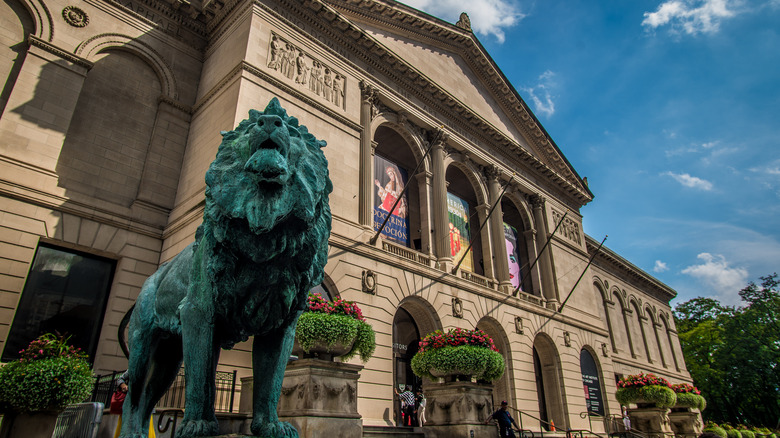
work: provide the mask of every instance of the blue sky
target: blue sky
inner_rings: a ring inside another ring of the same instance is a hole
[[[679,292],[674,304],[699,296],[713,297],[728,305],[739,305],[738,291],[750,281],[760,282],[758,277],[780,271],[780,7],[780,0],[535,0],[407,0],[407,4],[454,24],[463,10],[468,13],[476,35],[581,176],[587,177],[596,199],[582,209],[585,232],[599,240],[608,235],[607,246]]]

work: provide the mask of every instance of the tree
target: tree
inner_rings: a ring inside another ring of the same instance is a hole
[[[703,414],[706,419],[718,422],[743,423],[758,426],[775,427],[780,416],[780,323],[780,282],[776,273],[762,278],[761,287],[752,282],[739,293],[745,305],[741,307],[722,306],[717,300],[710,298],[696,298],[680,304],[673,311],[686,363],[694,381],[708,402],[708,407]]]

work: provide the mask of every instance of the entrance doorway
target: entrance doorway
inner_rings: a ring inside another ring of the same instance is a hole
[[[564,391],[560,359],[555,345],[551,339],[545,335],[541,334],[535,338],[533,348],[534,366],[538,397],[540,418],[542,422],[542,430],[552,430],[551,424],[555,424],[556,429],[565,430],[567,426],[567,417]]]
[[[418,327],[410,313],[403,308],[399,308],[395,316],[393,326],[393,349],[394,371],[394,387],[400,392],[407,390],[413,391],[422,387],[422,379],[413,374],[411,367],[411,362],[412,358],[417,352],[419,348],[420,334]],[[402,425],[400,400],[396,398],[394,405],[394,416],[397,425]]]

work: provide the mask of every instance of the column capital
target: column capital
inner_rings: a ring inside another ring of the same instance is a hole
[[[485,167],[484,172],[485,176],[489,182],[498,181],[498,180],[502,174],[502,172],[498,166],[492,164]]]
[[[376,88],[364,80],[359,81],[359,86],[361,91],[362,103],[372,103],[375,98],[377,94]]]
[[[444,146],[450,135],[444,130],[442,126],[432,131],[428,131],[428,141],[432,144],[434,149],[444,149]]]
[[[531,204],[534,209],[542,209],[546,203],[546,199],[543,195],[539,194],[534,194],[529,196],[529,200]]]

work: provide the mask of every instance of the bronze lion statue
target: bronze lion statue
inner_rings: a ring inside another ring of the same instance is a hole
[[[325,157],[321,149],[327,143],[317,139],[284,110],[275,97],[262,113],[253,109],[234,131],[225,132],[215,160],[206,173],[206,197],[203,221],[197,231],[195,241],[146,280],[135,304],[120,326],[120,334],[126,326],[129,351],[129,391],[124,405],[121,438],[145,437],[153,408],[175,378],[183,361],[186,375],[185,411],[177,438],[218,435],[219,431],[214,409],[215,393],[215,372],[221,350],[254,336],[252,359],[254,378],[252,434],[263,437],[297,437],[298,433],[291,424],[279,421],[276,408],[298,318],[306,306],[309,289],[322,282],[331,226],[329,194],[332,190]]]

